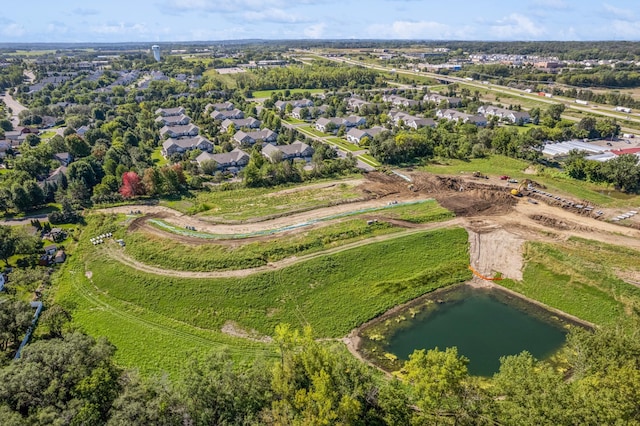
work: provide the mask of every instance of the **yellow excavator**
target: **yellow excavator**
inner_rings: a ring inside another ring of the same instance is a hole
[[[522,197],[523,195],[521,191],[521,190],[529,184],[533,182],[529,179],[523,179],[520,183],[517,188],[511,189],[510,193],[514,196],[518,197]]]

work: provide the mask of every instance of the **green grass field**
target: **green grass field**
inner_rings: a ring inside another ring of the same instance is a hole
[[[292,256],[299,256],[333,248],[349,243],[380,235],[397,232],[403,229],[384,222],[367,225],[367,221],[362,219],[355,219],[291,236],[273,236],[272,239],[231,246],[214,242],[201,245],[191,245],[178,242],[170,238],[164,238],[146,233],[128,233],[124,238],[127,243],[125,251],[134,258],[144,263],[168,269],[194,271],[208,271],[250,268],[261,266]]]
[[[184,197],[179,200],[169,201],[165,200],[160,203],[186,213],[197,213],[224,221],[240,221],[255,218],[278,216],[325,206],[333,205],[337,202],[360,199],[362,195],[353,185],[344,183],[329,184],[324,188],[318,188],[316,180],[307,190],[304,186],[286,186],[271,188],[239,188],[228,191],[223,190],[199,191],[192,197]],[[282,191],[290,188],[297,188],[292,191]]]
[[[269,98],[274,93],[279,93],[284,95],[285,90],[290,90],[288,91],[292,94],[309,92],[311,94],[324,93],[324,89],[277,89],[275,90],[266,90],[256,91],[252,92],[254,98]]]
[[[357,157],[357,158],[370,165],[374,167],[377,167],[381,166],[381,163],[377,161],[374,157],[369,154],[362,154],[358,156]]]
[[[331,138],[327,138],[327,141],[337,145],[342,149],[348,152],[354,152],[361,151],[364,149],[343,139],[335,137],[329,137]]]
[[[92,335],[104,335],[119,348],[116,358],[121,365],[138,368],[146,375],[168,370],[172,375],[178,374],[185,357],[196,356],[213,347],[227,345],[237,357],[268,356],[273,354],[272,346],[225,335],[219,331],[224,324],[233,321],[244,330],[253,330],[264,335],[270,335],[277,324],[285,322],[297,327],[310,324],[319,337],[341,337],[354,327],[397,305],[434,289],[468,279],[470,274],[466,267],[468,262],[467,233],[462,229],[444,229],[430,232],[421,232],[320,257],[273,272],[258,274],[242,279],[178,279],[142,273],[110,260],[83,239],[78,244],[77,256],[71,256],[57,282],[56,301],[72,310],[75,324]],[[89,221],[85,236],[105,231],[119,232],[117,224],[106,218]]]
[[[530,164],[524,161],[498,155],[494,155],[483,159],[473,159],[468,161],[444,159],[438,164],[431,164],[421,168],[431,173],[448,174],[470,173],[477,171],[492,176],[508,175],[517,179],[529,178],[543,184],[547,187],[547,191],[560,194],[567,194],[580,199],[588,200],[598,205],[613,207],[620,206],[634,206],[640,203],[640,196],[625,194],[606,186],[577,180],[571,178],[554,169],[537,166],[538,170],[535,174],[525,173]]]
[[[168,160],[162,155],[161,150],[162,152],[162,147],[158,147],[152,152],[151,157],[152,160],[156,166],[161,167],[167,164],[168,164]]]
[[[241,244],[237,241],[232,245],[221,243],[215,241],[200,245],[185,244],[170,238],[165,238],[144,232],[127,233],[124,237],[127,244],[125,252],[142,263],[173,270],[204,271],[251,268],[260,266],[289,257],[305,255],[335,248],[351,243],[373,237],[403,231],[401,227],[385,222],[383,218],[399,219],[414,223],[425,223],[446,220],[455,216],[451,212],[439,206],[435,200],[422,203],[389,207],[375,212],[378,222],[369,225],[367,219],[371,217],[372,212],[356,215],[364,218],[356,218],[326,225],[322,227],[291,235],[275,235],[263,240]]]
[[[628,314],[640,301],[640,288],[625,282],[616,275],[621,272],[640,273],[640,265],[637,260],[640,256],[640,252],[626,248],[573,237],[570,241],[558,244],[532,242],[526,243],[525,256],[527,264],[524,270],[524,279],[520,282],[505,280],[498,282],[502,285],[555,308],[598,325],[616,325],[630,319]]]

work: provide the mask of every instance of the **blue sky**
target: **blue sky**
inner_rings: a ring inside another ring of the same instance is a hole
[[[364,38],[454,40],[640,40],[640,2],[636,0],[524,0],[516,1],[478,0],[472,1],[392,0],[99,0],[15,0],[0,9],[0,42],[94,42],[222,40],[256,38],[269,39]]]

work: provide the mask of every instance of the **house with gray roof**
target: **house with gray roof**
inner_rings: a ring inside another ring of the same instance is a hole
[[[387,95],[383,95],[382,100],[386,102],[390,103],[395,106],[411,107],[419,105],[421,103],[418,101],[399,96],[392,94]]]
[[[181,114],[182,115],[166,116],[168,117],[158,116],[155,120],[155,122],[160,123],[164,126],[170,126],[185,125],[189,124],[191,120],[187,115]]]
[[[530,115],[526,112],[520,111],[515,111],[491,105],[484,105],[478,108],[478,113],[488,118],[493,116],[497,116],[500,120],[516,124],[517,123],[525,124],[531,121]]]
[[[371,103],[357,97],[351,97],[347,99],[347,109],[354,111],[354,110],[362,108],[362,107],[371,105]]]
[[[452,109],[447,109],[445,110],[439,110],[436,112],[436,116],[441,119],[444,119],[452,121],[461,122],[467,124],[473,124],[477,126],[485,126],[487,123],[487,119],[481,116],[468,114]]]
[[[376,135],[380,133],[385,130],[384,128],[378,126],[368,129],[362,129],[353,128],[348,131],[346,135],[347,140],[352,143],[356,144],[360,144],[365,137],[372,139]]]
[[[211,103],[206,105],[205,110],[207,112],[210,108],[211,109],[218,111],[229,110],[227,111],[233,110],[235,106],[232,102],[228,102],[216,103]]]
[[[199,149],[202,151],[211,152],[213,149],[213,143],[201,136],[196,136],[194,137],[189,137],[177,139],[178,138],[170,138],[164,141],[162,145],[162,155],[165,157],[169,157],[176,153],[183,153],[190,150]]]
[[[155,112],[156,115],[159,115],[163,117],[176,116],[182,115],[186,113],[183,107],[177,107],[175,108],[158,108]]]
[[[177,138],[195,136],[199,135],[199,128],[193,124],[186,124],[188,125],[176,126],[165,126],[161,128],[160,133],[161,137],[166,138]]]
[[[462,98],[444,96],[434,93],[429,93],[424,95],[423,100],[426,102],[432,102],[439,106],[443,100],[447,102],[449,108],[461,107],[462,103]]]
[[[261,153],[271,161],[274,162],[278,160],[303,159],[306,161],[310,161],[314,151],[312,147],[305,143],[296,140],[295,142],[287,145],[276,145],[268,144],[263,147]]]
[[[316,129],[322,132],[327,132],[327,128],[330,127],[328,123],[333,123],[337,129],[338,127],[344,126],[348,129],[353,127],[362,126],[366,124],[366,119],[362,117],[353,115],[346,117],[338,117],[328,118],[322,117],[317,120],[315,124]]]
[[[207,161],[215,161],[218,170],[228,170],[234,168],[236,171],[242,168],[248,164],[250,157],[246,152],[238,148],[236,148],[230,152],[214,154],[204,152],[195,159],[200,166]]]
[[[264,143],[275,143],[277,140],[278,134],[274,132],[269,129],[263,129],[258,131],[247,132],[240,130],[234,134],[233,138],[235,142],[243,146],[250,146],[255,144],[256,142],[261,141]]]
[[[237,131],[242,128],[255,129],[259,129],[261,125],[261,121],[252,117],[242,119],[225,119],[221,124],[221,131],[227,132],[232,124]]]
[[[244,118],[244,112],[238,109],[234,109],[230,110],[220,110],[222,111],[215,110],[209,115],[215,120],[223,121],[227,119],[240,119]]]
[[[274,107],[280,111],[285,111],[288,104],[292,104],[292,108],[299,107],[313,107],[314,105],[313,101],[306,99],[302,99],[300,100],[278,101],[275,102]]]

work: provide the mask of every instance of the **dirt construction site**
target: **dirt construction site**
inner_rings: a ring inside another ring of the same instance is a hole
[[[597,206],[591,206],[583,201],[544,195],[544,187],[535,183],[522,189],[521,197],[513,196],[509,187],[481,179],[441,176],[425,173],[410,173],[401,177],[393,174],[373,172],[365,175],[363,180],[355,182],[362,195],[358,200],[298,213],[231,224],[220,224],[198,216],[190,216],[162,206],[126,206],[103,209],[102,212],[128,213],[133,209],[143,214],[130,222],[128,232],[148,232],[188,244],[221,244],[234,246],[304,231],[314,227],[326,226],[344,219],[349,213],[373,210],[365,215],[367,219],[391,222],[409,232],[446,227],[461,226],[468,230],[470,245],[470,265],[479,276],[493,276],[498,273],[503,277],[522,280],[522,248],[525,241],[561,241],[573,236],[640,249],[640,230],[605,221]],[[383,207],[390,204],[415,202],[434,198],[444,207],[455,213],[455,218],[442,222],[416,224],[386,217]],[[270,269],[282,268],[305,260],[307,255],[277,261],[267,267],[231,271],[197,272],[167,270],[142,264],[129,257],[120,248],[109,251],[111,256],[131,267],[151,273],[180,277],[240,277]],[[189,227],[205,233],[218,235],[217,239],[204,239],[196,236],[180,234],[151,225],[148,221],[159,218],[177,229]],[[397,233],[345,245],[341,249],[397,237]],[[232,238],[238,234],[251,235],[245,238]],[[287,228],[305,222],[311,225]],[[483,279],[473,279],[481,285]],[[331,249],[320,255],[331,254]]]

